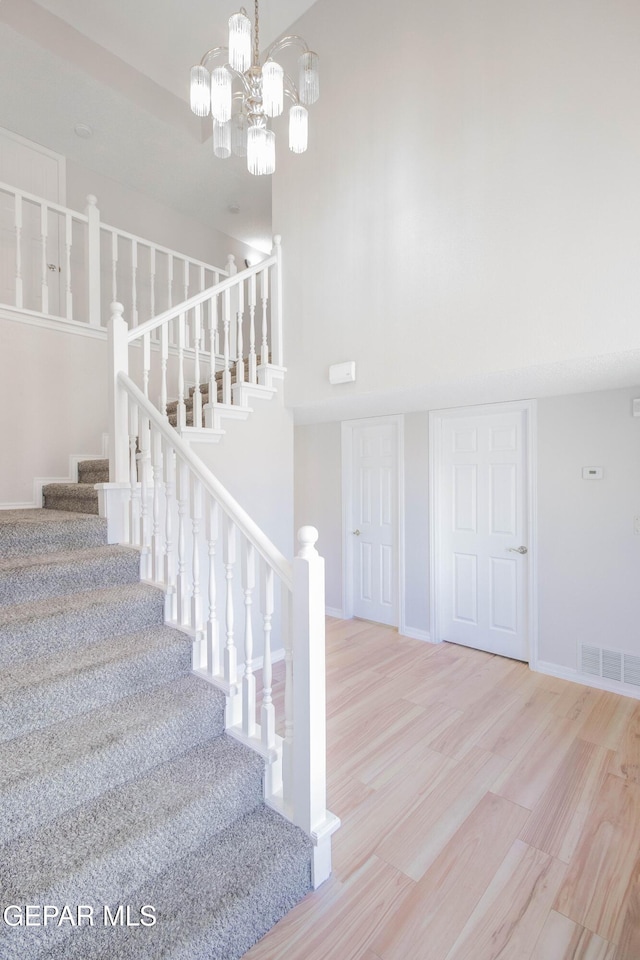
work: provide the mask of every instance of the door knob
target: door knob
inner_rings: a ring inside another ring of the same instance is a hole
[[[361,531],[359,529],[357,529],[351,532],[354,534],[352,535],[359,536],[361,535]]]
[[[515,552],[519,554],[524,555],[528,553],[528,548],[525,546],[521,546],[517,547],[506,548],[508,552]]]

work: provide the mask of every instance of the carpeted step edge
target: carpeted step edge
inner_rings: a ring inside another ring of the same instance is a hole
[[[131,633],[152,626],[158,626],[164,623],[164,593],[159,589],[142,582],[99,590],[91,590],[59,597],[0,608],[0,667],[6,668],[10,663],[79,647],[108,637]]]
[[[191,674],[192,640],[184,634],[164,625],[131,634],[127,634],[68,651],[64,650],[45,659],[31,659],[9,665],[0,675],[0,699],[2,706],[0,717],[0,742],[11,740],[61,722]]]
[[[0,745],[0,807],[3,813],[0,823],[0,843],[5,843],[13,837],[29,832],[40,824],[49,822],[81,803],[95,798],[104,791],[126,782],[196,745],[221,734],[224,729],[224,695],[200,678],[191,676],[95,710],[90,713],[43,729]]]
[[[0,888],[6,903],[94,904],[98,906],[120,902],[124,894],[136,889],[201,847],[262,804],[263,761],[254,752],[223,735],[149,771],[146,775],[108,792],[48,824],[5,844],[0,862]],[[30,940],[51,946],[52,934],[43,930]],[[0,954],[12,935],[0,927]]]
[[[138,960],[142,957],[165,957],[174,960],[238,960],[311,890],[311,842],[301,831],[268,808],[261,806],[207,843],[134,891],[123,895],[121,902],[132,904],[135,919],[142,904],[154,907],[155,925],[110,928],[99,925],[79,928],[45,955],[51,960]],[[10,960],[19,960],[20,954],[9,954]]]
[[[78,548],[107,545],[107,519],[90,516],[79,516],[74,512],[66,513],[62,511],[53,512],[43,509],[16,510],[0,511],[0,554],[3,558],[27,556],[38,554],[69,551]]]
[[[127,546],[107,545],[83,550],[69,551],[0,560],[0,606],[15,604],[74,593],[93,588],[107,587],[139,581],[140,557],[139,550]]]

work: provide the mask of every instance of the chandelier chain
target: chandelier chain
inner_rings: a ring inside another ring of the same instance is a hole
[[[254,41],[254,66],[259,67],[260,58],[259,49],[259,0],[255,0],[255,18]]]

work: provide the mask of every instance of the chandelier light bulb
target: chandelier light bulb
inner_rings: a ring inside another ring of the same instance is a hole
[[[221,123],[225,123],[231,119],[232,107],[232,77],[228,70],[224,67],[217,67],[212,71],[211,78],[211,112],[215,120]]]
[[[240,73],[244,73],[251,65],[251,22],[242,9],[241,12],[232,15],[229,20],[229,61],[231,66]]]
[[[273,118],[281,115],[284,108],[284,71],[281,65],[275,61],[271,60],[267,60],[262,69],[262,94],[264,111],[267,116]]]
[[[299,69],[299,95],[301,103],[306,105],[310,105],[316,102],[319,97],[319,59],[317,54],[311,51],[306,51],[300,56],[298,61]]]
[[[308,112],[304,106],[299,105],[295,105],[291,107],[289,114],[289,147],[291,151],[297,154],[303,153],[307,150],[308,142]]]
[[[211,83],[209,71],[202,64],[191,67],[190,98],[191,111],[198,117],[205,117],[210,113],[211,97]]]
[[[254,175],[266,175],[275,173],[275,133],[263,126],[249,126],[247,146],[247,164],[249,172]]]
[[[231,156],[231,122],[220,123],[214,119],[213,122],[213,148],[214,156],[220,159],[225,159]]]
[[[248,122],[246,116],[242,113],[238,113],[232,118],[231,123],[232,152],[235,156],[242,157],[247,157],[247,138]]]

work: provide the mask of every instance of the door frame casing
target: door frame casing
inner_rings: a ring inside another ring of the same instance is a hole
[[[537,537],[537,404],[535,399],[519,401],[484,404],[430,411],[429,416],[429,484],[430,628],[432,642],[442,642],[440,609],[442,587],[440,574],[441,560],[441,536],[438,521],[441,515],[442,426],[445,419],[454,419],[460,417],[520,412],[524,414],[526,468],[524,474],[528,494],[527,527],[529,565],[527,582],[528,594],[527,624],[528,636],[528,664],[534,668],[538,658],[538,587],[537,564],[538,560]]]
[[[396,468],[396,531],[394,553],[394,559],[396,567],[395,588],[396,592],[395,605],[395,617],[399,633],[403,633],[405,622],[404,518],[405,512],[404,479],[404,414],[377,417],[343,421],[341,422],[342,470],[343,590],[343,615],[345,619],[352,619],[354,602],[353,565],[352,511],[353,495],[353,452],[354,434],[359,427],[395,424],[396,446],[395,452]]]

